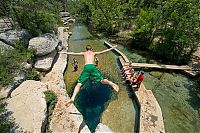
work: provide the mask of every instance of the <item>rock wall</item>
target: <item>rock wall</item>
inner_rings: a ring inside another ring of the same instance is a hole
[[[57,48],[59,41],[57,37],[53,34],[47,33],[45,34],[44,34],[39,37],[32,38],[29,42],[29,49],[36,49],[36,57],[37,55],[36,61],[34,66],[37,70],[42,71],[48,71],[52,68],[53,62],[57,53]]]
[[[68,108],[66,107],[66,103],[69,98],[68,94],[67,94],[63,76],[63,74],[67,64],[67,55],[65,54],[60,54],[58,58],[51,71],[43,77],[41,81],[46,84],[48,85],[48,89],[54,91],[57,96],[58,100],[52,115],[52,119],[50,123],[50,129],[51,131],[56,133],[61,132],[65,133],[74,132],[90,132],[88,128],[84,123],[83,125],[83,118],[79,111],[78,111],[74,105],[73,105]],[[67,47],[68,45],[68,39],[69,37],[68,32],[64,32],[65,27],[59,27],[58,30],[59,34],[59,38],[62,42],[63,45]]]
[[[45,99],[45,96],[43,92],[47,90],[47,85],[38,81],[30,80],[28,80],[24,82],[12,92],[11,97],[13,98],[8,99],[7,102],[8,103],[7,107],[8,111],[13,112],[13,114],[12,115],[15,120],[15,122],[19,128],[16,129],[15,132],[35,132],[37,133],[44,132],[46,121],[47,111],[47,107]]]
[[[28,44],[29,40],[31,37],[31,36],[28,32],[27,30],[23,29],[18,29],[16,30],[10,30],[0,33],[0,38],[5,39],[5,40],[14,44],[15,44],[19,41],[23,42],[25,45],[26,47]],[[0,41],[0,49],[11,49],[12,47],[13,46],[8,46],[8,45]]]

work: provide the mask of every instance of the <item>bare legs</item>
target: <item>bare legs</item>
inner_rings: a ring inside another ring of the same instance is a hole
[[[67,103],[66,106],[68,107],[73,103],[76,96],[80,90],[80,89],[82,85],[81,83],[78,83],[75,87],[73,94],[71,98]],[[100,81],[102,82],[100,83],[110,85],[117,93],[119,90],[119,86],[112,82],[106,79],[104,79]]]
[[[82,84],[81,83],[77,83],[77,85],[75,87],[73,94],[71,98],[67,103],[66,106],[68,107],[73,103],[76,96],[80,90]]]
[[[119,90],[119,86],[112,82],[106,79],[104,79],[100,81],[102,82],[100,83],[110,85],[117,93]]]

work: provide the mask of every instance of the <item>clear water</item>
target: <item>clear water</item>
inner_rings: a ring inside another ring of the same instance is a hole
[[[159,71],[147,69],[145,69],[145,77],[144,82],[143,82],[146,88],[152,90],[158,102],[161,107],[164,119],[165,129],[167,133],[199,133],[200,131],[200,89],[197,84],[194,80],[181,74],[177,72],[176,73],[172,71],[171,72],[167,71]],[[118,47],[131,61],[136,62],[146,62],[147,58],[141,56],[135,53],[135,51],[130,50],[123,46],[119,45]]]
[[[119,66],[117,63],[117,56],[112,52],[107,53],[99,56],[98,55],[99,61],[98,69],[102,72],[104,78],[107,78],[112,81],[116,83],[120,86],[120,90],[118,93],[114,92],[110,86],[97,83],[92,79],[88,80],[82,88],[77,96],[75,100],[75,104],[78,109],[82,114],[86,123],[92,132],[94,132],[97,126],[100,122],[108,126],[112,131],[117,132],[134,132],[135,119],[136,113],[137,108],[131,98],[129,98],[127,89],[123,84],[120,78]],[[81,51],[85,51],[85,46],[88,44],[92,45],[94,51],[98,51],[103,50],[107,48],[101,41],[95,38],[90,34],[85,26],[81,25],[75,25],[72,29],[72,35],[69,42],[70,46],[69,51],[79,52]],[[77,79],[84,67],[83,57],[77,56],[69,56],[68,66],[65,75],[65,81],[68,93],[71,97]],[[73,67],[71,64],[74,57],[78,60],[79,64],[79,68],[77,72],[73,72]]]

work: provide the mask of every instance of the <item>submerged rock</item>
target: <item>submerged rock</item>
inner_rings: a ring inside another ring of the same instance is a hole
[[[21,73],[17,75],[19,76],[14,77],[14,82],[7,86],[8,87],[2,87],[4,88],[0,89],[0,99],[2,99],[10,97],[11,94],[13,90],[17,88],[20,84],[26,80],[26,78],[25,74],[21,72]]]
[[[149,74],[154,77],[160,79],[162,77],[163,73],[154,71],[152,72],[149,73]]]
[[[25,132],[35,132],[39,133],[44,132],[46,122],[47,114],[47,107],[45,99],[45,96],[43,92],[47,90],[47,86],[43,83],[42,83],[38,81],[28,80],[24,82],[21,85],[15,89],[12,94],[12,98],[8,99],[7,103],[8,103],[7,107],[8,111],[13,112],[12,117],[14,117],[15,121],[15,122],[19,128],[15,129],[17,131],[13,131],[16,132],[20,131]]]
[[[99,123],[95,131],[95,133],[99,133],[106,132],[112,133],[113,131],[107,126],[105,124]]]

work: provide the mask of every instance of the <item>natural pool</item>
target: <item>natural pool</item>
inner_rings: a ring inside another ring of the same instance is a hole
[[[104,77],[118,84],[120,88],[118,94],[112,90],[109,86],[94,82],[91,78],[82,88],[80,92],[76,97],[75,104],[78,109],[82,114],[86,123],[92,132],[94,132],[99,122],[100,122],[108,126],[112,131],[117,132],[134,132],[135,124],[136,112],[137,108],[131,98],[129,98],[127,89],[123,84],[121,78],[120,80],[119,66],[117,63],[117,56],[112,52],[108,52],[108,53],[98,56],[99,60],[99,64],[98,67],[102,73]],[[85,46],[88,44],[92,45],[94,51],[98,51],[103,50],[107,48],[101,41],[95,38],[90,34],[85,26],[81,25],[75,25],[72,29],[72,35],[69,41],[69,51],[79,52],[81,51],[85,51]],[[65,81],[68,93],[71,96],[74,87],[77,79],[84,67],[83,57],[76,56],[69,56],[68,65],[65,74]],[[74,57],[78,60],[79,64],[79,68],[77,72],[73,72],[73,67],[71,64]]]
[[[97,124],[101,122],[105,124],[111,128],[115,132],[133,132],[134,129],[136,109],[130,98],[128,98],[126,88],[122,83],[119,76],[119,70],[116,61],[117,56],[110,52],[106,54],[99,56],[100,61],[99,68],[105,77],[107,77],[111,80],[117,82],[120,86],[120,91],[118,95],[114,92],[108,86],[104,86],[100,84],[95,83],[90,80],[88,81],[81,91],[81,92],[77,97],[76,106],[83,115],[89,127],[94,130]],[[165,129],[166,133],[172,133],[193,132],[195,133],[200,132],[200,90],[194,80],[188,77],[179,73],[172,72],[166,71],[154,71],[156,70],[145,69],[145,77],[144,84],[146,88],[152,90],[157,100],[161,107],[164,119]],[[95,38],[90,34],[85,26],[80,25],[76,25],[72,30],[73,34],[70,40],[70,51],[74,51],[79,52],[85,49],[86,44],[91,44],[95,50],[102,50],[106,48],[103,44],[103,41]],[[69,64],[65,74],[65,79],[67,88],[69,93],[71,94],[73,86],[75,85],[75,82],[83,68],[83,62],[82,57],[76,57],[79,62],[79,72],[72,72],[73,70],[71,64],[73,56],[69,56]],[[126,47],[118,45],[118,49],[124,53],[131,61],[136,62],[145,62],[148,60],[146,58],[141,56],[135,51],[130,50]]]
[[[161,107],[164,119],[165,129],[166,133],[184,133],[182,132],[191,133],[199,133],[200,131],[200,89],[197,84],[193,79],[186,76],[177,72],[176,73],[172,71],[159,71],[147,69],[146,68],[144,84],[146,88],[152,90],[154,95],[156,98],[158,102]],[[131,50],[126,47],[119,45],[118,48],[120,50],[133,62],[146,62],[147,60],[146,58],[141,56],[135,51]]]

